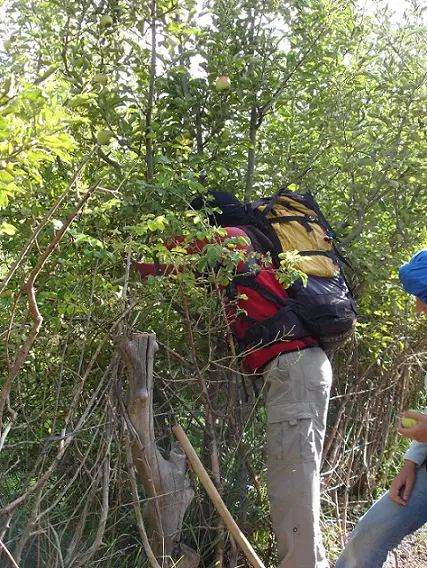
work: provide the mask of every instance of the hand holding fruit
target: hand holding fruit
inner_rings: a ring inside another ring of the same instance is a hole
[[[398,428],[398,430],[402,436],[421,442],[427,442],[427,415],[417,411],[409,410],[402,414]]]

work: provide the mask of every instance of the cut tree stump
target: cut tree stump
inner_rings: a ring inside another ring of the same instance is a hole
[[[167,567],[173,565],[182,568],[198,568],[200,560],[200,554],[180,542],[181,533],[184,515],[194,496],[194,492],[186,475],[186,456],[179,443],[174,442],[168,460],[163,457],[158,449],[155,441],[153,403],[153,368],[154,356],[158,348],[155,334],[141,333],[128,336],[124,335],[115,338],[116,348],[126,364],[128,372],[128,387],[125,403],[133,431],[132,455],[147,497],[144,513],[148,525],[150,542],[154,554],[161,565]]]

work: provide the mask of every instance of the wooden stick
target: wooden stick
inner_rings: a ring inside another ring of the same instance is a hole
[[[19,568],[19,567],[12,555],[9,551],[5,544],[3,543],[1,539],[0,540],[0,548],[2,548],[7,556],[11,563],[14,568]]]
[[[205,469],[184,431],[179,424],[175,424],[171,429],[184,450],[193,469],[198,476],[207,493],[219,514],[224,521],[230,532],[238,544],[253,568],[266,568],[232,517],[220,495]]]

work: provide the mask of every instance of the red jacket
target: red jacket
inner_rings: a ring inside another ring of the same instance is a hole
[[[277,314],[280,309],[276,302],[268,300],[255,289],[245,285],[245,278],[239,283],[239,277],[248,274],[248,264],[241,260],[237,266],[237,277],[233,283],[235,291],[235,301],[230,301],[227,315],[230,326],[238,342],[242,343],[248,330],[254,322],[258,322]],[[300,339],[279,339],[261,347],[257,346],[246,348],[243,354],[242,367],[246,373],[255,373],[260,371],[264,365],[282,353],[299,350],[318,344],[314,338],[308,336]],[[257,267],[256,282],[274,298],[286,300],[288,296],[283,286],[277,279],[275,269],[271,264],[267,266],[256,260]],[[134,265],[144,279],[147,275],[156,275],[155,267],[152,263],[137,263]],[[240,227],[226,227],[227,235],[222,240],[237,237],[249,237]],[[206,244],[206,241],[195,241],[191,248],[191,252],[201,252]],[[237,243],[238,249],[254,250],[248,245]],[[163,272],[167,271],[168,267],[163,266]],[[247,299],[240,298],[243,294]]]

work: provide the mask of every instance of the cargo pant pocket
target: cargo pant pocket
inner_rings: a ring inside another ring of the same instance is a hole
[[[269,461],[276,462],[276,466],[291,466],[306,461],[310,461],[316,459],[316,447],[315,424],[313,417],[316,413],[312,403],[297,402],[279,405],[270,405],[267,410],[268,415],[267,434],[267,442]]]

